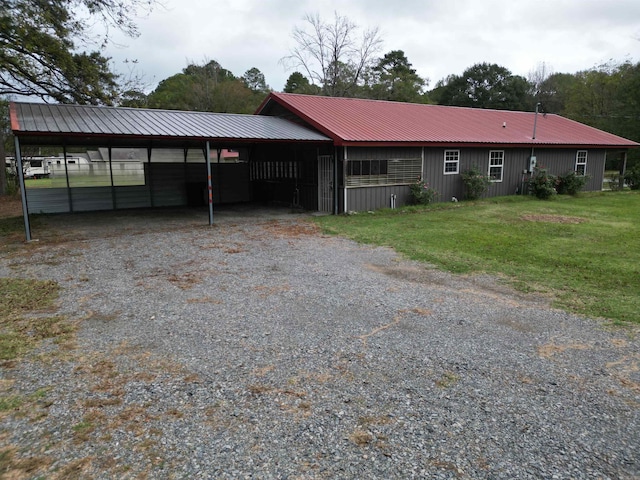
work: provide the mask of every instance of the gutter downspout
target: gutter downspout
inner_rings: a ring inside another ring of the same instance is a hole
[[[24,176],[21,152],[19,140],[15,135],[14,140],[16,159],[16,166],[21,194],[26,240],[28,242],[32,241],[30,224],[29,220],[27,200]]]

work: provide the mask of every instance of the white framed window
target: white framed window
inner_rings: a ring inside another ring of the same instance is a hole
[[[489,162],[488,175],[492,182],[503,182],[504,153],[504,151],[493,150],[489,152]]]
[[[460,150],[445,150],[444,155],[444,175],[456,174],[460,173],[459,172],[459,164]]]
[[[575,169],[576,174],[583,177],[586,173],[587,165],[587,150],[577,150]]]

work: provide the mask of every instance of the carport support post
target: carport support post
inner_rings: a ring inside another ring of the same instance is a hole
[[[73,213],[73,206],[72,195],[70,187],[70,183],[67,162],[67,154],[66,145],[63,145],[63,161],[64,165],[67,193],[69,205],[69,211]]]
[[[207,170],[207,181],[208,195],[209,217],[209,225],[213,225],[213,207],[212,184],[211,172],[210,151],[210,141],[206,141],[205,158]]]
[[[339,204],[338,175],[338,164],[339,166],[338,157],[338,149],[334,147],[333,164],[334,162],[333,169],[333,177],[334,175],[333,182],[334,187],[333,190],[333,215],[337,215],[339,212],[339,207],[338,202]]]
[[[23,211],[25,229],[26,241],[28,242],[32,240],[31,235],[26,192],[23,168],[20,146],[19,139],[15,135],[14,139],[16,162],[16,168],[20,187]]]

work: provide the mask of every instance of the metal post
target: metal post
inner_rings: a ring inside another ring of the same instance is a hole
[[[73,212],[73,208],[72,193],[71,193],[69,177],[67,162],[67,154],[66,145],[63,145],[63,160],[65,172],[66,184],[68,196],[69,206],[69,210],[72,214]]]
[[[348,214],[348,192],[347,187],[348,165],[348,147],[344,145],[343,164],[343,193],[344,197],[343,202],[343,212]]]
[[[152,207],[156,206],[154,205],[153,178],[151,165],[152,151],[152,147],[148,145],[147,149],[147,153],[148,179],[149,186],[150,204],[151,208]]]
[[[209,216],[209,225],[213,225],[213,206],[212,183],[211,173],[210,152],[210,144],[207,140],[205,151],[205,158],[207,170],[207,182],[208,194]]]
[[[534,123],[532,139],[536,140],[536,136],[537,118],[539,110],[540,103],[537,103],[536,106],[534,118]]]
[[[626,172],[627,160],[627,156],[628,152],[625,150],[623,155],[623,162],[620,170],[619,181],[619,189],[622,191],[624,188],[624,181],[625,183],[624,177]],[[605,155],[605,162],[604,162],[606,165],[606,152]]]
[[[217,171],[217,189],[219,196],[219,202],[222,203],[222,176],[221,157],[221,153],[222,149],[221,148],[217,148],[217,167],[216,165]]]
[[[333,161],[333,182],[334,186],[333,195],[333,214],[336,215],[338,214],[339,206],[338,178],[338,154],[337,147],[334,152]]]
[[[112,198],[112,206],[113,210],[117,210],[116,197],[116,193],[115,189],[113,176],[112,159],[112,148],[110,145],[108,148],[109,172],[110,170],[110,179]]]
[[[31,235],[31,231],[29,219],[28,210],[26,191],[22,161],[19,139],[18,139],[17,135],[14,140],[16,159],[16,166],[21,194],[26,240],[28,242],[32,240]]]

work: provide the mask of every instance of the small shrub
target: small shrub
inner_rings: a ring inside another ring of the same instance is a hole
[[[438,194],[434,189],[433,189],[426,183],[421,180],[409,186],[410,187],[409,203],[412,205],[427,205],[434,201]]]
[[[532,176],[529,181],[529,185],[530,193],[541,199],[548,199],[556,193],[555,187],[556,183],[556,177],[548,173],[546,169],[541,167],[540,168],[536,167]]]
[[[476,166],[474,166],[462,173],[462,179],[464,184],[465,198],[469,200],[477,200],[487,191],[491,184],[490,178],[482,173],[482,171]]]
[[[577,175],[575,171],[570,171],[565,174],[558,176],[556,182],[556,190],[558,194],[562,194],[575,195],[583,189],[590,178],[588,175]]]
[[[6,183],[6,194],[11,196],[20,194],[19,193],[19,189],[17,176],[11,173],[7,172]]]
[[[632,167],[625,173],[624,178],[626,182],[632,190],[640,190],[640,163],[637,163]]]
[[[611,191],[619,191],[623,190],[624,186],[624,176],[617,173],[611,173],[606,176],[608,185]]]

